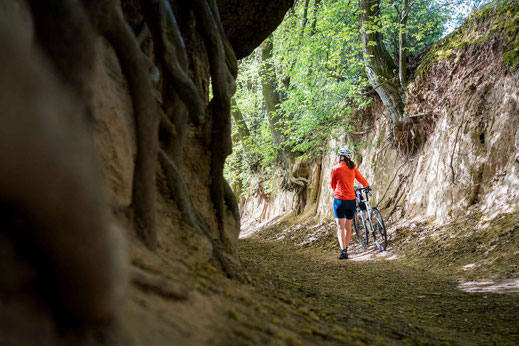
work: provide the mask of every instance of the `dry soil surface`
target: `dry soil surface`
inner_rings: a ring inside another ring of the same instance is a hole
[[[232,338],[226,341],[237,343],[295,344],[373,344],[484,344],[519,345],[519,294],[485,293],[469,293],[461,290],[456,277],[440,274],[424,265],[406,263],[405,259],[388,260],[387,257],[367,260],[358,260],[366,257],[366,251],[358,246],[351,251],[350,260],[338,260],[336,251],[310,247],[298,247],[286,241],[264,240],[260,236],[240,240],[240,252],[243,263],[250,276],[249,287],[262,297],[256,299],[257,307],[252,311],[236,307],[240,312],[233,311],[229,312],[241,326],[236,326]]]
[[[144,274],[155,278],[147,285],[132,285],[123,321],[133,336],[133,345],[272,345],[385,344],[389,345],[422,344],[468,345],[475,344],[519,345],[519,285],[518,268],[519,248],[518,215],[504,215],[483,227],[480,220],[461,220],[439,227],[425,223],[408,223],[390,226],[388,251],[380,253],[373,244],[363,249],[353,237],[348,260],[339,260],[334,222],[287,218],[271,223],[248,237],[239,241],[239,252],[242,265],[237,271],[238,278],[231,280],[222,275],[220,270],[206,262],[172,261],[171,256],[191,257],[179,252],[174,243],[160,252],[161,256],[141,254],[136,247],[132,264]],[[170,290],[177,291],[177,285],[189,293],[184,298],[169,294]]]

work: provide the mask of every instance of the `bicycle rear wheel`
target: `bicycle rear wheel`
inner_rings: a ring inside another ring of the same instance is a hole
[[[387,235],[385,227],[381,213],[374,207],[371,212],[371,216],[373,227],[373,237],[376,245],[380,251],[384,251],[387,246]]]
[[[366,226],[365,220],[366,219],[361,216],[362,211],[356,211],[353,220],[356,235],[358,239],[360,244],[365,247],[368,245],[368,234]]]

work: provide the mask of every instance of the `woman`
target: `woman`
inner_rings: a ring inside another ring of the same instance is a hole
[[[356,179],[365,187],[369,187],[368,183],[355,166],[353,159],[353,151],[347,148],[341,148],[338,152],[339,165],[332,168],[331,179],[331,186],[334,191],[334,211],[338,229],[338,238],[341,250],[339,259],[348,259],[347,250],[352,234],[351,224],[356,210],[356,195],[354,189],[354,180]],[[347,233],[344,232],[346,228]]]

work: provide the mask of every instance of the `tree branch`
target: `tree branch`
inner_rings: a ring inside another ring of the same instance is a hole
[[[399,20],[400,20],[401,16],[401,12],[400,11],[398,8],[397,4],[395,2],[393,5],[395,9],[397,12]]]
[[[409,4],[403,13],[403,14],[402,18],[407,18],[413,6],[416,4],[417,0],[415,0],[410,4]]]

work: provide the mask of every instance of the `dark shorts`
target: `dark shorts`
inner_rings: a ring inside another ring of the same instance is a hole
[[[351,200],[343,200],[337,199],[335,198],[333,203],[335,218],[343,219],[345,218],[350,220],[353,219],[355,211],[356,211],[356,201],[355,199]]]

